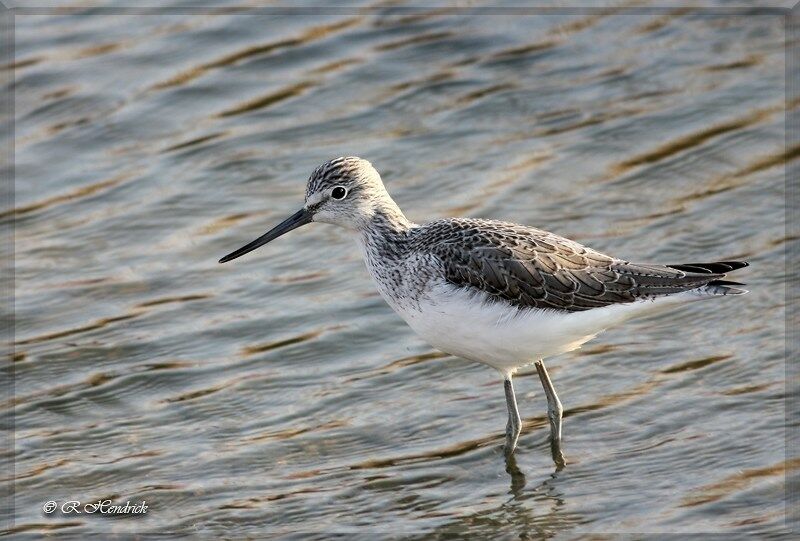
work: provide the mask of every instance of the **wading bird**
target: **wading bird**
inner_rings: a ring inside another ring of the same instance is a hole
[[[442,219],[419,225],[409,221],[385,189],[381,177],[368,161],[355,157],[339,157],[315,168],[308,181],[303,208],[257,239],[220,259],[221,263],[233,260],[311,221],[334,224],[348,229],[359,245],[368,270],[383,298],[422,338],[441,351],[493,367],[502,374],[508,413],[505,452],[511,458],[522,428],[511,378],[520,367],[535,364],[546,395],[554,460],[562,466],[561,439],[562,406],[543,363],[544,358],[574,350],[604,330],[637,316],[695,300],[746,293],[737,283],[724,280],[726,273],[748,265],[737,261],[667,265],[639,264],[609,256],[547,231],[507,222],[460,218]]]

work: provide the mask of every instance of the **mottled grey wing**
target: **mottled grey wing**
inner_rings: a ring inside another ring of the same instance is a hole
[[[686,291],[706,284],[724,274],[691,272],[665,266],[635,264],[619,260],[595,251],[569,240],[544,231],[501,223],[502,228],[482,221],[455,224],[456,228],[468,226],[467,234],[454,235],[431,246],[431,252],[439,258],[444,268],[446,280],[455,285],[475,287],[491,296],[521,307],[546,308],[572,312]]]

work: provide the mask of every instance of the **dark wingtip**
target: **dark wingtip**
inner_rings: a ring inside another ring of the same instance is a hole
[[[745,261],[729,261],[725,262],[718,262],[714,264],[721,265],[725,265],[730,268],[726,272],[730,272],[741,268],[748,267],[749,263]]]
[[[682,271],[703,274],[723,274],[749,266],[749,263],[744,261],[720,261],[722,262],[700,263],[690,263],[674,265],[668,265],[668,267]]]

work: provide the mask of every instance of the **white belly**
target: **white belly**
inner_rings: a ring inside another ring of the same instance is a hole
[[[415,306],[398,305],[387,298],[390,304],[417,333],[433,346],[447,353],[489,365],[504,373],[511,373],[518,368],[541,359],[576,349],[602,331],[652,307],[656,303],[645,301],[569,313],[535,309],[519,310],[503,302],[486,302],[487,296],[469,292],[442,282],[437,285]]]

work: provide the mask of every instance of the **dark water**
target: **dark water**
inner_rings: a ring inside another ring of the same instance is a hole
[[[173,532],[204,537],[275,536],[292,532],[458,533],[511,538],[622,532],[775,532],[784,527],[784,481],[800,464],[784,452],[784,295],[784,162],[798,156],[798,147],[785,148],[784,21],[779,15],[723,14],[693,9],[548,13],[377,7],[320,11],[179,10],[126,13],[81,8],[16,15],[16,208],[1,219],[16,221],[16,354],[2,377],[14,377],[15,396],[5,406],[15,419],[14,476],[16,495],[13,533]],[[352,241],[333,226],[313,225],[229,265],[215,261],[300,207],[307,174],[320,162],[346,153],[372,160],[398,202],[415,222],[448,216],[493,217],[544,227],[624,258],[662,263],[742,258],[752,263],[737,276],[748,282],[751,295],[696,304],[607,332],[581,350],[548,361],[564,405],[566,469],[556,472],[548,452],[545,402],[535,372],[516,379],[523,424],[516,475],[507,473],[501,450],[506,415],[501,381],[491,369],[437,353],[419,340],[376,294]],[[147,501],[148,515],[130,518],[42,513],[45,501]]]

